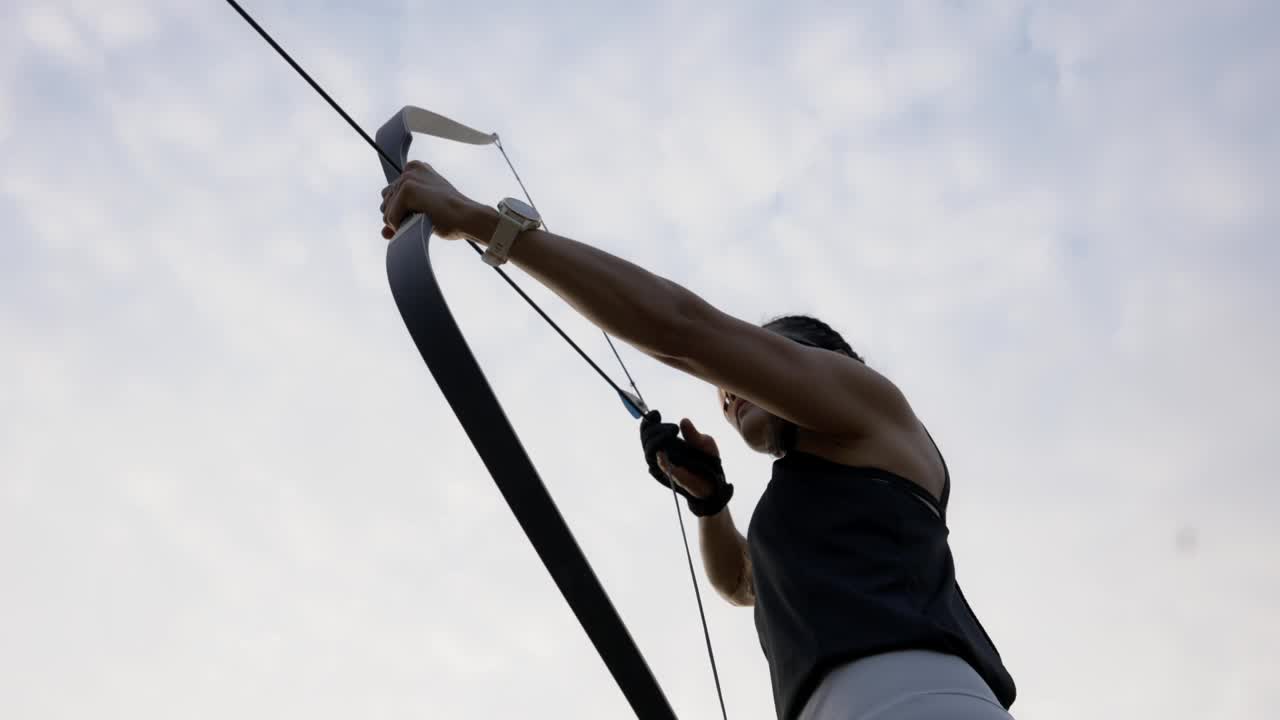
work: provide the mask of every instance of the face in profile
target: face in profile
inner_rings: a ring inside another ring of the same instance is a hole
[[[777,457],[783,457],[787,448],[794,447],[796,427],[743,398],[718,387],[717,392],[721,411],[726,421],[733,426],[750,449]],[[764,325],[764,328],[805,346],[819,348],[823,346],[800,335],[785,331],[777,324],[788,319],[784,318]],[[847,354],[862,361],[850,350]],[[836,339],[842,344],[843,340],[836,334]],[[826,325],[818,324],[832,332]]]
[[[722,389],[716,389],[722,414],[727,422],[734,427],[749,448],[758,452],[774,455],[779,455],[778,437],[782,421],[778,418],[747,400]]]

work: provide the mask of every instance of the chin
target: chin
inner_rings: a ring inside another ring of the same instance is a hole
[[[774,439],[775,433],[773,418],[757,408],[749,408],[743,412],[738,430],[747,446],[754,451],[775,456],[777,455]]]

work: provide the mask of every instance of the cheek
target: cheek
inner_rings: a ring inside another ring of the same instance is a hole
[[[742,435],[749,440],[762,440],[769,429],[770,416],[758,408],[748,407],[742,412],[740,428]]]

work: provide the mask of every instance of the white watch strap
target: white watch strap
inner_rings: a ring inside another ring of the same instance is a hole
[[[499,212],[497,227],[482,258],[485,263],[495,267],[507,262],[510,251],[518,235],[524,229],[524,224],[504,213]]]

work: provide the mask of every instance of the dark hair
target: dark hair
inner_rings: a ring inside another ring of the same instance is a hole
[[[783,315],[775,318],[763,324],[763,328],[773,331],[801,344],[841,353],[865,364],[865,360],[853,350],[840,334],[824,322],[813,317],[804,315]]]

